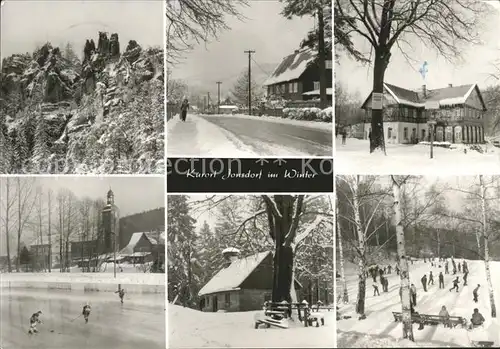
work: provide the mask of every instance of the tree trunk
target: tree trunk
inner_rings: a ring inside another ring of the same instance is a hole
[[[11,273],[12,271],[12,267],[10,249],[10,240],[9,228],[10,206],[10,180],[7,176],[6,179],[6,209],[5,224],[6,240],[7,260],[8,258],[7,264],[8,262],[8,272]]]
[[[365,252],[366,244],[364,232],[363,233],[361,222],[359,208],[359,190],[358,186],[359,182],[359,176],[355,176],[352,185],[353,201],[353,205],[356,231],[358,239],[358,291],[356,308],[356,312],[361,315],[363,319],[365,315],[366,280],[366,269]]]
[[[51,227],[51,192],[49,189],[48,196],[48,241],[49,245],[48,260],[48,268],[49,274],[51,271],[52,258],[52,254]]]
[[[494,298],[494,292],[491,277],[489,258],[489,244],[487,232],[487,222],[486,218],[487,214],[486,209],[486,187],[483,180],[483,176],[479,175],[480,184],[481,188],[481,195],[482,217],[482,233],[484,241],[484,259],[486,275],[487,280],[488,284],[488,289],[490,301],[491,314],[492,318],[496,318],[496,308]]]
[[[342,287],[342,299],[343,303],[347,304],[349,302],[348,297],[347,285],[345,277],[344,262],[343,248],[343,244],[341,230],[340,223],[338,219],[339,208],[338,207],[338,199],[337,201],[336,209],[337,213],[336,222],[338,240],[339,260],[340,276],[341,280],[340,280]]]
[[[437,229],[437,254],[439,259],[441,255],[440,250],[441,241],[440,238],[440,231],[441,230]]]
[[[481,258],[481,249],[480,238],[480,234],[479,232],[474,235],[476,235],[476,239],[478,251],[478,257]]]
[[[320,81],[320,105],[321,109],[325,109],[328,105],[327,96],[327,86],[326,76],[327,78],[326,69],[326,52],[325,47],[324,26],[325,28],[323,13],[323,9],[320,5],[317,12],[318,20],[318,50]]]
[[[408,262],[405,250],[405,242],[403,225],[402,224],[400,198],[401,200],[400,186],[395,177],[391,176],[394,201],[394,210],[396,229],[397,245],[397,249],[399,260],[400,278],[402,293],[401,301],[402,305],[403,338],[414,341],[413,330],[411,318],[410,293],[410,286]]]
[[[384,93],[384,79],[389,60],[390,52],[386,49],[381,47],[375,50],[374,70],[373,93]],[[385,153],[385,145],[383,123],[383,109],[371,109],[371,128],[370,151],[372,153],[377,150],[381,150]]]
[[[43,191],[39,193],[39,221],[39,229],[40,241],[42,252],[42,259],[41,257],[43,271],[46,271],[45,258],[45,254],[43,240],[42,220],[43,200]],[[38,248],[37,251],[37,262],[41,261],[38,255]]]

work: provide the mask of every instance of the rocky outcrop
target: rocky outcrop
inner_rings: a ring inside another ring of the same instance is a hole
[[[141,46],[134,40],[130,40],[127,46],[126,50],[123,54],[123,55],[127,60],[130,64],[132,64],[138,60],[141,54],[142,50]]]
[[[109,53],[111,58],[118,58],[120,55],[120,48],[118,35],[117,33],[113,33],[110,38],[110,49]]]

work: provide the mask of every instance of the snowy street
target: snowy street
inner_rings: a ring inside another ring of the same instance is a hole
[[[168,330],[169,348],[174,349],[182,348],[233,347],[239,348],[252,347],[268,348],[276,346],[290,348],[311,348],[315,347],[324,348],[334,348],[334,339],[335,317],[333,311],[324,311],[325,317],[325,325],[318,327],[304,327],[300,322],[287,329],[273,328],[264,328],[254,329],[254,316],[258,311],[219,313],[202,312],[180,306],[169,304],[168,311]]]
[[[102,348],[152,348],[165,348],[165,325],[164,294],[151,295],[147,294],[137,294],[125,295],[124,304],[121,304],[117,295],[111,292],[100,293],[96,292],[89,293],[52,290],[11,289],[1,288],[1,314],[1,337],[0,345],[1,349],[34,348],[40,349],[71,348],[75,349]],[[39,310],[43,312],[40,317],[42,323],[37,325],[38,334],[28,335],[29,321],[30,316]],[[83,316],[75,318],[81,314],[83,305],[88,301],[92,307],[88,325],[84,321]]]
[[[386,144],[387,157],[381,153],[375,154],[369,154],[369,141],[348,137],[344,146],[339,136],[336,140],[336,148],[335,163],[337,173],[360,173],[381,174],[407,174],[410,167],[412,175],[434,175],[438,173],[442,175],[459,173],[466,174],[483,174],[500,172],[500,148],[496,148],[491,145],[487,146],[488,153],[482,154],[474,150],[467,149],[467,154],[463,153],[465,145],[457,144],[455,149],[449,149],[433,146],[434,158],[429,158],[430,147],[426,145]],[[486,145],[482,145],[483,150]]]
[[[185,155],[202,157],[207,156],[241,157],[264,156],[332,156],[332,123],[320,122],[308,122],[269,117],[258,117],[238,115],[198,115],[188,114],[185,124],[176,116],[167,123],[168,156],[176,156]]]
[[[483,327],[470,331],[457,327],[453,329],[445,328],[441,325],[435,326],[427,326],[422,330],[417,330],[418,324],[413,325],[416,346],[471,346],[470,340],[493,341],[497,347],[500,342],[500,325],[491,318],[489,298],[485,274],[484,262],[478,261],[467,261],[470,272],[467,286],[463,287],[463,273],[456,273],[460,280],[459,292],[449,292],[454,276],[449,274],[444,274],[444,268],[431,267],[429,262],[418,260],[413,265],[409,264],[411,280],[417,288],[417,302],[416,311],[423,314],[437,315],[443,305],[447,308],[451,316],[462,316],[469,322],[474,308],[478,308],[480,313],[485,317],[486,321]],[[394,321],[392,312],[401,312],[401,305],[399,295],[399,277],[395,272],[386,275],[389,281],[389,293],[380,292],[380,296],[373,296],[373,280],[369,276],[366,287],[366,319],[360,321],[355,311],[355,306],[357,290],[357,274],[356,267],[352,264],[346,264],[346,277],[349,295],[349,304],[345,305],[341,303],[339,311],[341,316],[352,316],[352,318],[337,321],[337,338],[339,347],[387,347],[388,342],[398,343],[402,336],[402,324]],[[419,279],[431,270],[433,271],[435,284],[428,287],[428,292],[424,292]],[[491,273],[493,285],[500,285],[500,262],[491,262]],[[472,292],[477,284],[481,284],[478,304],[472,302]],[[438,288],[438,274],[443,270],[445,286],[444,290]],[[500,290],[496,287],[495,301],[500,300]],[[337,285],[341,285],[337,279]]]

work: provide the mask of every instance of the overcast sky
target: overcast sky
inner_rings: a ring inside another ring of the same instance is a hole
[[[483,46],[467,46],[463,52],[464,56],[464,64],[454,65],[437,56],[436,52],[423,46],[419,41],[413,44],[415,51],[410,53],[418,63],[408,63],[396,46],[392,51],[390,62],[384,81],[408,89],[419,89],[424,84],[430,89],[445,87],[449,84],[458,85],[478,83],[481,90],[497,82],[489,76],[495,71],[492,65],[494,61],[498,61],[500,57],[500,2],[490,1],[493,16],[486,25],[486,30],[482,35]],[[366,99],[372,88],[373,74],[371,67],[364,66],[342,56],[339,64],[335,68],[336,78],[352,93],[359,92],[362,100]],[[418,71],[425,60],[428,62],[428,71],[425,83]],[[370,52],[365,39],[355,38],[355,45],[362,45],[362,52]]]
[[[171,67],[172,73],[172,78],[186,79],[190,85],[198,80],[205,82],[227,81],[236,76],[248,67],[248,55],[243,52],[247,50],[255,50],[253,57],[258,64],[280,63],[283,58],[299,48],[300,43],[305,37],[308,31],[314,28],[314,19],[311,17],[295,18],[289,21],[280,14],[283,8],[283,3],[271,0],[263,1],[249,1],[249,7],[241,7],[241,13],[247,18],[243,21],[232,17],[226,17],[228,26],[232,29],[221,33],[217,41],[213,41],[206,45],[200,45],[194,50],[186,55],[186,59],[180,64]],[[260,69],[256,64],[252,62],[253,69]],[[273,72],[265,70],[268,74]]]
[[[115,32],[119,34],[120,50],[125,50],[129,40],[135,39],[142,47],[159,46],[164,48],[164,35],[163,2],[159,0],[150,1],[146,0],[135,1],[131,0],[112,1],[100,0],[68,0],[52,1],[6,0],[1,12],[1,56],[5,57],[17,53],[33,52],[35,47],[48,41],[57,46],[70,42],[74,44],[76,52],[81,56],[86,39],[94,39],[97,45],[98,31],[106,31],[110,34]]]

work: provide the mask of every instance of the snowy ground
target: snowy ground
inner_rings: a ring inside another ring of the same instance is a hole
[[[384,175],[391,174],[408,174],[410,169],[411,174],[418,175],[434,175],[438,172],[442,175],[459,173],[464,174],[484,174],[500,172],[500,149],[491,145],[487,147],[488,152],[483,154],[469,148],[466,155],[463,150],[465,145],[456,145],[456,149],[449,149],[437,147],[433,149],[434,155],[433,160],[429,158],[430,146],[419,144],[415,145],[395,144],[386,144],[387,157],[381,153],[369,154],[369,141],[352,138],[348,138],[345,145],[341,145],[341,137],[337,137],[336,142],[335,164],[337,173],[348,174],[363,174],[367,173]]]
[[[293,324],[287,329],[271,328],[267,329],[263,327],[258,329],[254,329],[254,316],[258,311],[225,313],[206,313],[175,305],[169,304],[168,309],[168,334],[169,348],[173,349],[182,348],[204,348],[208,347],[225,348],[235,347],[246,348],[258,347],[262,348],[279,347],[290,348],[294,347],[311,348],[315,347],[328,348],[334,348],[334,331],[335,321],[334,312],[325,312],[325,326],[315,327],[305,327],[301,324]]]
[[[165,326],[164,295],[125,295],[124,304],[120,304],[118,295],[106,293],[85,293],[81,292],[29,290],[17,290],[0,289],[0,315],[1,320],[0,347],[4,349],[60,349],[117,348],[124,349],[141,348],[162,349],[166,348],[165,335]],[[43,312],[40,319],[42,323],[37,326],[39,333],[31,335],[27,333],[29,326],[29,319],[31,315],[39,310]],[[83,306],[88,300],[92,308],[88,324],[85,324],[83,317],[79,316]]]
[[[259,117],[240,115],[198,115],[188,114],[186,122],[180,121],[179,116],[174,116],[167,124],[167,146],[168,156],[196,156],[203,157],[207,156],[230,157],[283,156],[332,156],[332,124],[321,122],[291,120],[272,117]]]
[[[476,306],[486,319],[485,325],[477,330],[469,331],[458,327],[453,329],[446,328],[442,325],[434,326],[427,326],[422,330],[417,330],[418,325],[414,325],[414,333],[416,344],[410,343],[414,346],[440,347],[453,346],[470,346],[470,340],[494,341],[496,346],[500,346],[500,324],[496,319],[492,319],[485,275],[484,263],[479,261],[468,261],[469,271],[468,286],[463,287],[462,273],[458,273],[460,281],[460,289],[458,293],[448,291],[452,286],[452,275],[445,275],[445,289],[438,289],[438,280],[439,270],[444,272],[443,268],[433,267],[420,260],[409,266],[413,284],[417,287],[417,302],[416,311],[425,314],[437,315],[444,304],[452,316],[460,316],[470,321],[473,310]],[[394,311],[401,312],[399,293],[399,277],[394,272],[388,275],[389,285],[389,292],[385,293],[380,290],[380,296],[373,296],[372,278],[367,279],[366,304],[366,319],[360,321],[355,311],[355,305],[357,290],[357,279],[356,270],[353,265],[346,265],[346,271],[350,303],[346,305],[340,304],[339,312],[341,316],[352,316],[352,318],[337,321],[337,342],[339,347],[369,347],[382,347],[407,346],[401,341],[402,333],[402,323],[395,322],[392,313]],[[428,292],[424,292],[419,279],[431,270],[433,270],[435,285],[429,285]],[[491,262],[491,272],[493,285],[500,285],[500,262]],[[478,304],[472,301],[472,292],[479,282],[481,286]],[[495,301],[498,310],[500,299],[500,289],[496,287]]]
[[[46,283],[50,282],[73,283],[95,283],[126,284],[155,285],[165,285],[165,274],[155,273],[117,273],[115,278],[113,273],[106,272],[100,273],[84,273],[77,271],[73,271],[70,273],[60,273],[59,270],[49,273],[0,273],[0,283],[13,282],[31,283],[42,282]]]

